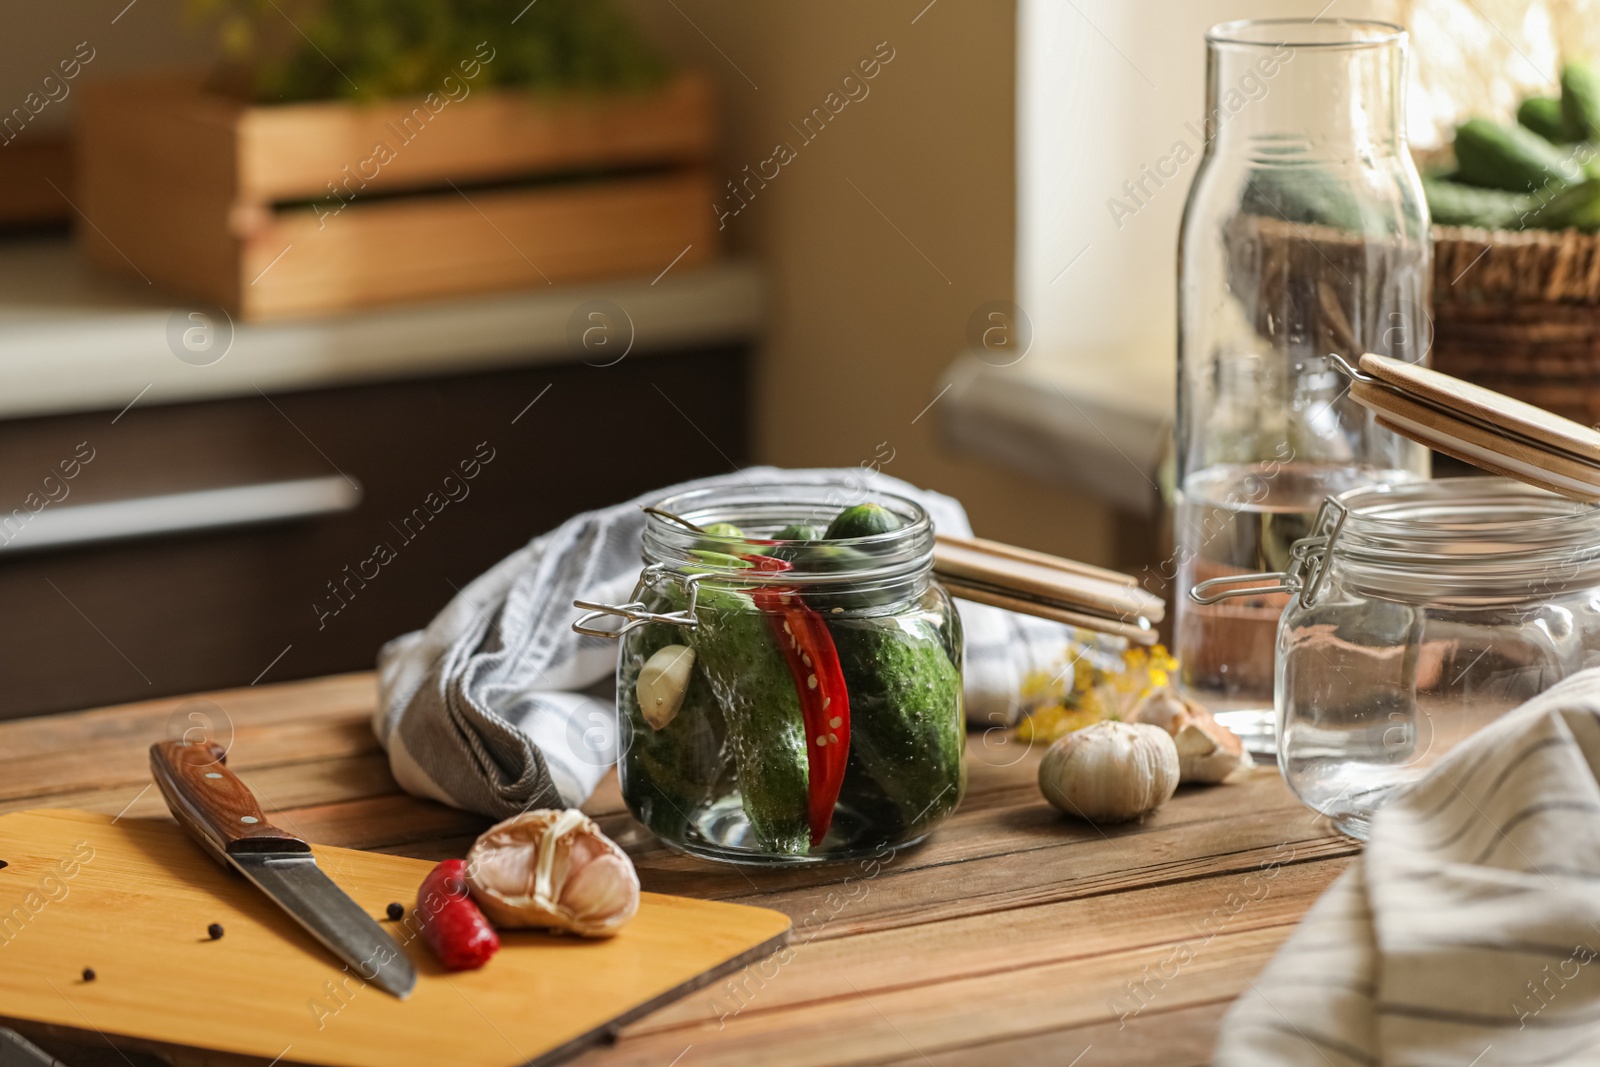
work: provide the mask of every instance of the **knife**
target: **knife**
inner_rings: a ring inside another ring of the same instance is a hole
[[[307,841],[268,823],[251,791],[225,766],[225,752],[216,744],[195,744],[168,740],[150,746],[152,774],[176,820],[218,860],[243,874],[362,978],[403,999],[413,991],[416,971],[401,947],[375,921],[319,869]]]

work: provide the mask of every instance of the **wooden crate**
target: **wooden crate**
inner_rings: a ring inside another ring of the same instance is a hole
[[[420,99],[359,106],[341,101],[258,107],[202,91],[197,81],[167,78],[86,86],[81,114],[79,178],[82,247],[95,263],[215,304],[248,321],[317,314],[393,302],[535,286],[605,275],[658,273],[676,259],[678,269],[708,260],[716,252],[713,181],[707,168],[715,133],[712,92],[705,78],[686,74],[656,92],[543,98],[516,91],[480,91],[432,110]]]

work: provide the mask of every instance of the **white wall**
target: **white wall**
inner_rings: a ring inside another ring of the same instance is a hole
[[[87,41],[94,55],[60,100],[43,106],[23,137],[66,134],[75,102],[72,92],[78,84],[116,74],[173,67],[202,67],[214,52],[209,31],[184,21],[182,0],[113,0],[51,0],[47,2],[19,2],[7,3],[0,24],[0,115],[22,105],[29,92],[38,92],[46,75],[60,75],[59,62],[72,57],[79,44]],[[61,88],[50,88],[59,97]]]
[[[1284,17],[1360,17],[1372,7],[1344,0],[1124,0],[1019,0],[1018,55],[1018,303],[1032,318],[1040,363],[1054,361],[1062,378],[1101,361],[1133,362],[1146,369],[1151,390],[1171,390],[1176,343],[1176,245],[1182,206],[1198,160],[1199,138],[1184,124],[1198,121],[1204,111],[1205,31],[1215,23],[1241,18]],[[1124,196],[1123,183],[1140,177],[1140,168],[1168,155],[1181,140],[1196,154],[1134,213],[1115,221],[1106,202]]]
[[[884,442],[895,451],[887,472],[962,498],[981,533],[1099,563],[1113,559],[1118,545],[1110,513],[1101,503],[949,451],[939,439],[939,409],[923,413],[948,382],[945,369],[965,345],[969,322],[987,301],[1012,299],[1015,256],[1015,62],[1017,37],[1012,0],[765,0],[637,0],[633,5],[676,58],[707,70],[717,81],[726,115],[718,175],[731,178],[771,153],[774,141],[796,138],[789,129],[883,41],[897,56],[873,81],[869,98],[851,105],[725,228],[730,248],[760,258],[775,285],[769,330],[758,361],[754,414],[757,456],[783,465],[860,463]]]

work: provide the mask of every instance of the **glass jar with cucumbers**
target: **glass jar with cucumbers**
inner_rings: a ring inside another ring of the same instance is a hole
[[[788,864],[845,859],[916,842],[949,816],[965,788],[961,623],[948,595],[932,576],[934,530],[927,513],[914,501],[886,494],[858,495],[845,507],[835,486],[696,490],[665,499],[649,512],[641,546],[645,566],[630,604],[594,606],[579,631],[621,637],[616,689],[621,735],[619,771],[623,796],[632,814],[670,846],[700,857],[733,862]],[[627,618],[620,631],[592,628],[605,613]]]

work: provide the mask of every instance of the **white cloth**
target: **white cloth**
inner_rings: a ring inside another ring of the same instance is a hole
[[[1470,738],[1412,788],[1377,812],[1366,852],[1332,885],[1225,1019],[1215,1061],[1220,1067],[1391,1065],[1455,1067],[1600,1063],[1600,697],[1600,667],[1571,676]]]
[[[616,758],[617,726],[611,682],[617,659],[616,642],[573,634],[574,599],[618,604],[627,601],[641,568],[640,542],[645,520],[639,508],[685,490],[707,487],[796,484],[841,486],[843,504],[863,491],[891,492],[918,501],[944,533],[970,534],[970,525],[958,501],[884,475],[861,470],[753,468],[654,491],[622,504],[581,514],[525,545],[463,589],[426,628],[391,640],[378,654],[379,701],[373,724],[399,784],[409,792],[496,817],[507,817],[534,806],[576,806],[587,798]],[[1058,667],[1071,633],[1066,626],[962,601],[960,610],[965,636],[965,706],[969,723],[1004,726],[1016,720],[1019,684],[1028,673]]]

